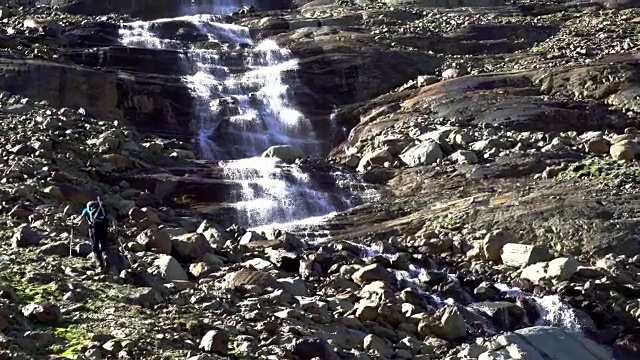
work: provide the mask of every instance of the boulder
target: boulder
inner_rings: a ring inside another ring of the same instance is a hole
[[[378,167],[385,166],[386,163],[391,163],[394,159],[390,152],[386,149],[379,149],[377,150],[368,152],[363,155],[360,159],[357,169],[359,172],[363,172],[372,167]]]
[[[606,348],[588,339],[582,334],[575,332],[570,332],[556,327],[540,326],[535,326],[518,330],[512,333],[499,337],[498,341],[502,346],[516,345],[518,354],[510,354],[512,358],[518,358],[532,360],[612,360],[612,353]]]
[[[61,256],[69,256],[70,252],[70,247],[67,241],[58,241],[53,243],[45,245],[40,248],[38,252],[41,255],[50,256],[54,255]]]
[[[207,220],[204,220],[199,226],[196,232],[203,235],[207,240],[213,249],[217,251],[221,250],[223,248],[227,241],[234,239],[228,232],[217,224],[214,223]]]
[[[623,140],[614,144],[610,148],[610,153],[611,157],[615,160],[628,161],[632,161],[635,157],[639,150],[639,146],[635,141],[629,140]]]
[[[189,233],[181,235],[172,238],[172,254],[181,260],[190,262],[202,257],[205,253],[213,252],[213,249],[207,240],[205,236],[199,233]]]
[[[541,262],[525,267],[522,271],[520,275],[521,278],[531,280],[534,284],[543,279],[553,280],[555,282],[564,281],[569,279],[577,272],[580,264],[575,258],[565,257],[555,259],[549,262]]]
[[[165,254],[167,255],[171,254],[172,248],[172,242],[171,238],[167,232],[161,229],[157,229],[149,228],[140,233],[136,238],[136,241],[144,246],[146,250],[161,254]]]
[[[508,243],[513,243],[517,242],[516,236],[512,233],[508,231],[500,229],[501,230],[495,230],[486,235],[484,239],[480,244],[480,249],[482,254],[487,260],[492,261],[498,262],[502,260],[501,256],[501,252],[504,245]]]
[[[13,236],[11,240],[13,246],[22,248],[31,246],[35,246],[39,244],[41,240],[41,236],[37,231],[27,228],[23,227],[18,230]]]
[[[159,269],[159,273],[162,278],[169,281],[175,281],[173,280],[183,281],[188,280],[188,276],[185,270],[183,269],[178,261],[172,257],[167,255],[162,255],[156,260],[155,264]]]
[[[269,148],[262,153],[262,157],[277,158],[281,160],[286,163],[292,164],[298,159],[303,158],[303,154],[301,150],[293,146],[287,145],[276,145]]]
[[[396,284],[396,279],[394,275],[380,264],[372,264],[364,267],[355,272],[352,276],[352,280],[359,285],[362,286],[375,281],[382,281],[388,284]]]
[[[51,326],[57,325],[62,322],[62,314],[60,309],[57,305],[46,302],[42,302],[38,303],[31,303],[26,305],[22,308],[22,312],[25,317],[32,321]]]
[[[551,259],[551,256],[548,249],[539,246],[510,243],[504,245],[501,251],[501,259],[504,265],[515,267],[523,267],[535,263],[547,261]]]
[[[398,157],[406,164],[411,167],[422,165],[430,165],[440,160],[444,157],[444,152],[438,143],[434,141],[426,141],[424,142],[416,143],[406,148]]]
[[[227,355],[229,348],[228,344],[230,339],[228,333],[224,330],[217,329],[219,330],[209,330],[201,340],[199,347],[202,351],[213,353],[217,353],[223,355]]]
[[[440,318],[439,324],[431,328],[431,331],[440,338],[449,341],[453,341],[462,338],[466,336],[466,325],[464,317],[457,306],[448,305],[439,310],[436,316]]]

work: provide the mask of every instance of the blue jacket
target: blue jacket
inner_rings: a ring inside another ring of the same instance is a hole
[[[81,215],[91,224],[91,214],[89,209],[87,208],[86,208],[82,211]],[[101,209],[103,210],[105,216],[108,221],[112,219],[111,218],[104,208]]]

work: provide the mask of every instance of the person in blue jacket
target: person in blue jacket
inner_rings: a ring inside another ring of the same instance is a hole
[[[82,212],[73,222],[80,222],[83,218],[87,220],[89,224],[89,228],[88,233],[92,243],[92,250],[99,270],[105,271],[104,252],[108,249],[109,243],[109,226],[111,219],[109,215],[105,210],[100,201],[90,201],[86,204],[86,208]]]

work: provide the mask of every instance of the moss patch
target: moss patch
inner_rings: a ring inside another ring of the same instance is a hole
[[[10,286],[22,301],[29,302],[54,301],[62,298],[63,294],[52,284],[32,284],[23,278],[10,273],[5,273],[0,276],[0,282]]]
[[[83,353],[91,342],[90,337],[92,336],[78,327],[72,326],[64,327],[53,328],[49,330],[50,334],[54,336],[56,340],[55,343],[48,348],[48,353],[62,355],[60,356],[70,357],[74,355],[79,355]]]

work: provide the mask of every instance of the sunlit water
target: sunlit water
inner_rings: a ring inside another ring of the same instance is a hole
[[[289,223],[312,217],[319,217],[354,206],[358,200],[349,195],[349,188],[360,181],[356,176],[337,172],[333,176],[338,193],[317,189],[311,177],[294,164],[286,164],[274,158],[261,157],[264,151],[275,145],[290,145],[301,151],[305,157],[321,156],[322,141],[317,137],[310,121],[292,105],[287,93],[288,85],[283,82],[283,74],[297,69],[298,63],[291,53],[270,40],[254,43],[246,27],[224,23],[220,15],[197,14],[176,18],[124,24],[120,31],[121,42],[124,46],[181,50],[182,65],[190,74],[182,78],[195,100],[192,127],[197,139],[200,157],[211,160],[219,160],[226,180],[239,184],[239,190],[229,193],[227,202],[235,208],[240,225],[249,226]],[[186,42],[162,38],[162,29],[172,23],[184,24],[184,28],[196,33],[197,42]]]

